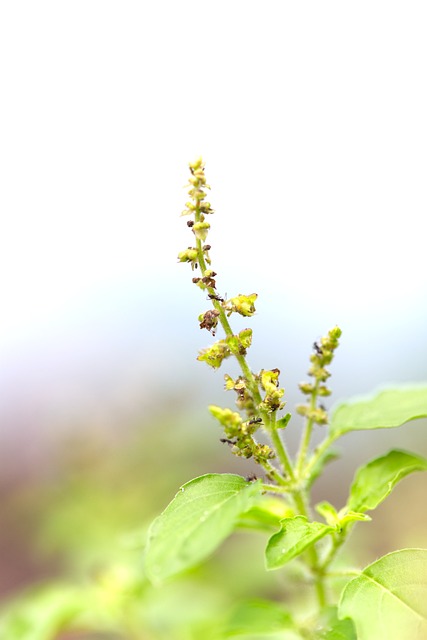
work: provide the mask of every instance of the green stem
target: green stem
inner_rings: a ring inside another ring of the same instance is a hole
[[[324,581],[324,575],[323,566],[321,566],[318,554],[316,547],[313,544],[307,551],[307,555],[309,563],[309,566],[314,577],[316,594],[318,602],[319,608],[323,608],[327,604],[326,591]],[[310,510],[307,501],[306,493],[302,491],[297,491],[293,493],[295,504],[300,514],[303,515],[309,519],[310,515]]]
[[[329,434],[320,444],[315,450],[313,454],[307,464],[304,471],[304,476],[309,478],[313,469],[319,460],[330,446],[340,437],[340,434]]]
[[[269,433],[273,444],[283,468],[288,476],[290,480],[295,481],[295,474],[291,460],[284,443],[279,434],[277,429],[274,424],[272,429],[270,429]]]
[[[267,412],[259,411],[260,415],[263,419],[264,424],[271,438],[282,466],[285,473],[290,479],[295,480],[295,475],[293,466],[285,446],[278,433],[273,421]],[[234,354],[244,376],[248,383],[249,388],[257,406],[263,401],[256,381],[253,374],[248,365],[244,356],[240,354]],[[227,337],[230,337],[234,335],[224,309],[219,301],[212,299],[213,306],[219,313],[219,320]],[[208,269],[207,268],[201,240],[196,237],[196,246],[198,254],[198,262],[203,277]],[[287,481],[270,464],[269,474],[277,480],[280,478],[280,485]],[[200,219],[200,209],[198,205],[195,212],[195,218],[196,224]],[[215,295],[215,290],[211,287],[206,288],[211,295]]]
[[[282,486],[272,485],[264,482],[262,486],[264,491],[270,492],[281,493],[281,494],[290,492],[288,486]]]

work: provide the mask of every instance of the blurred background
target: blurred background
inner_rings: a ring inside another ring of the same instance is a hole
[[[257,314],[253,319],[254,343],[249,356],[253,369],[280,367],[290,412],[300,399],[296,385],[305,378],[312,343],[337,323],[344,332],[332,371],[333,400],[370,391],[384,384],[427,380],[426,172],[427,168],[426,8],[424,3],[263,2],[121,2],[2,2],[0,9],[0,175],[0,268],[1,288],[0,363],[0,596],[5,600],[49,579],[71,579],[107,562],[114,541],[132,530],[143,530],[186,480],[205,471],[249,473],[251,466],[232,458],[219,442],[220,432],[206,410],[207,403],[233,404],[223,391],[223,370],[215,372],[196,360],[198,350],[213,340],[198,328],[197,316],[209,306],[203,294],[192,285],[189,265],[177,264],[177,254],[193,242],[181,213],[186,200],[187,162],[203,154],[215,211],[209,240],[220,295],[258,292]],[[354,554],[363,563],[398,546],[427,546],[427,525],[423,509],[427,479],[417,474],[405,481],[354,541]],[[344,462],[333,463],[317,493],[341,506],[357,464],[396,445],[427,454],[426,421],[418,421],[403,429],[348,435],[343,441]],[[287,432],[292,451],[301,425],[296,418]]]

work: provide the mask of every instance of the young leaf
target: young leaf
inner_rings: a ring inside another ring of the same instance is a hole
[[[209,555],[233,530],[239,517],[255,503],[262,491],[261,481],[248,482],[240,476],[232,474],[206,474],[183,485],[167,508],[152,524],[149,531],[145,559],[145,567],[148,578],[153,582],[159,582],[198,563]]]
[[[419,549],[404,549],[384,556],[366,568],[361,574],[346,585],[339,606],[339,618],[351,618],[355,623],[358,640],[425,640],[427,636],[427,550]]]
[[[272,536],[267,544],[266,553],[266,566],[268,570],[276,569],[282,566],[303,552],[318,540],[334,530],[334,528],[325,524],[317,522],[309,522],[305,516],[294,516],[296,517],[283,519],[281,522],[281,530]]]
[[[420,385],[410,385],[387,389],[380,392],[373,396],[363,397],[337,405],[332,414],[330,432],[338,437],[343,434],[354,430],[360,430],[398,427],[407,422],[418,418],[427,417],[427,384]]]
[[[328,525],[340,531],[349,523],[357,521],[366,521],[371,520],[371,518],[362,513],[356,512],[347,508],[341,509],[339,513],[331,504],[326,501],[323,501],[315,506],[316,511],[325,519]]]
[[[358,470],[350,490],[350,495],[347,507],[352,510],[361,512],[374,509],[387,497],[398,482],[410,473],[417,471],[427,470],[427,459],[411,453],[399,450],[392,450],[387,454],[371,461]]]

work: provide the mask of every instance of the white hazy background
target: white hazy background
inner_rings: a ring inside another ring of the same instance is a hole
[[[0,285],[0,407],[3,441],[22,433],[33,445],[46,425],[76,424],[88,407],[107,423],[114,413],[155,408],[158,391],[172,407],[173,391],[192,379],[201,391],[197,401],[204,412],[206,385],[217,386],[219,403],[223,378],[195,360],[196,351],[213,340],[198,330],[197,315],[208,306],[203,295],[192,283],[189,265],[177,265],[177,253],[193,242],[181,212],[186,200],[187,162],[203,154],[214,210],[209,241],[220,294],[259,293],[252,358],[254,367],[281,367],[284,386],[291,391],[305,374],[311,344],[336,323],[343,329],[342,346],[335,362],[333,383],[338,395],[367,391],[381,383],[427,379],[426,171],[427,167],[427,5],[423,2],[335,2],[239,1],[122,2],[77,0],[70,2],[1,2],[0,7]]]

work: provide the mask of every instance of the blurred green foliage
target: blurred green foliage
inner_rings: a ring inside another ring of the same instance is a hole
[[[178,404],[174,410],[145,416],[117,432],[100,433],[90,428],[59,440],[44,467],[36,469],[10,488],[2,500],[2,586],[5,594],[0,615],[0,637],[10,640],[192,640],[197,638],[244,637],[237,630],[245,610],[252,611],[254,598],[265,617],[271,614],[271,634],[265,637],[274,638],[275,621],[283,616],[279,608],[261,604],[269,599],[298,610],[302,594],[291,588],[299,566],[291,564],[282,572],[268,573],[264,571],[263,556],[266,537],[245,528],[228,540],[209,561],[158,588],[152,587],[144,577],[142,563],[145,533],[154,516],[164,509],[180,484],[207,471],[249,473],[251,469],[247,462],[227,455],[219,441],[220,434],[207,413],[187,415]],[[361,564],[411,538],[412,544],[426,545],[425,516],[413,506],[423,499],[425,482],[414,476],[397,488],[394,501],[382,505],[374,522],[361,529],[350,545],[356,561]],[[21,574],[14,584],[7,584],[7,563],[21,563]],[[330,473],[331,488],[326,486],[326,495],[334,501],[336,471],[332,463]]]

